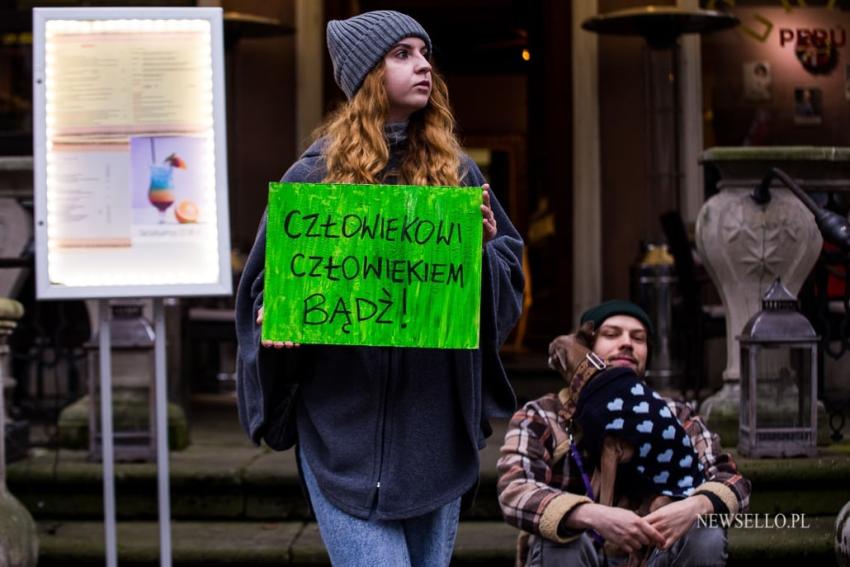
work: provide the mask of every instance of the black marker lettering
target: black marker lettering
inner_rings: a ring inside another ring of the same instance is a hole
[[[294,215],[300,215],[301,211],[299,210],[293,210],[288,213],[285,218],[284,225],[284,230],[287,235],[291,238],[296,239],[300,237],[302,233],[294,233],[290,231],[290,224]]]
[[[305,325],[320,325],[326,322],[328,317],[327,311],[321,306],[325,304],[325,296],[320,293],[316,293],[309,296],[304,300],[303,323]],[[315,317],[311,319],[311,314],[315,314]]]
[[[303,216],[304,221],[309,219],[310,223],[305,236],[308,237],[321,237],[321,233],[315,232],[315,226],[317,222],[318,218],[318,213],[313,213],[308,215]]]
[[[290,270],[293,275],[297,277],[304,277],[306,274],[306,272],[300,272],[296,271],[296,260],[300,258],[302,260],[305,256],[301,253],[296,253],[292,258],[290,266]]]

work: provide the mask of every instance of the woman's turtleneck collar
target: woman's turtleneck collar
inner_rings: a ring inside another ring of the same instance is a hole
[[[409,122],[408,120],[400,122],[386,123],[384,127],[384,134],[390,147],[399,145],[407,141],[408,136],[408,132],[407,130]]]

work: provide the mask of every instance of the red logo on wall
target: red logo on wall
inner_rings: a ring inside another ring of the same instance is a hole
[[[782,28],[779,34],[781,47],[796,38],[795,55],[805,69],[814,74],[824,74],[830,72],[836,65],[838,58],[837,48],[846,44],[846,31],[841,28],[828,30],[819,28],[810,29],[800,28],[794,29]]]

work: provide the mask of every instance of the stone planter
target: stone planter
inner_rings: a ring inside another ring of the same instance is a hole
[[[8,365],[7,357],[8,353],[7,339],[16,326],[16,321],[23,316],[23,308],[19,302],[0,297],[0,567],[26,567],[35,566],[38,558],[38,543],[34,521],[28,511],[7,491],[5,479],[5,425],[6,421],[4,401],[3,383]]]
[[[34,521],[24,506],[2,486],[0,490],[0,567],[27,567],[36,565],[38,557],[38,543]]]
[[[708,272],[720,294],[726,315],[727,364],[723,374],[723,390],[703,403],[701,412],[711,428],[720,432],[725,446],[734,446],[737,442],[738,417],[740,400],[740,349],[736,339],[745,324],[760,308],[760,299],[776,276],[780,276],[788,289],[796,295],[818,258],[822,245],[822,239],[811,212],[776,179],[771,186],[771,201],[763,206],[750,199],[751,193],[771,167],[777,167],[789,174],[805,191],[824,192],[850,188],[850,148],[803,147],[729,147],[707,149],[701,156],[701,163],[719,174],[718,192],[705,203],[698,216],[696,230],[697,247],[705,263]],[[819,412],[819,440],[826,443],[825,413],[821,405]]]
[[[850,567],[850,501],[848,501],[839,513],[836,520],[834,535],[834,546],[837,564],[841,567]]]

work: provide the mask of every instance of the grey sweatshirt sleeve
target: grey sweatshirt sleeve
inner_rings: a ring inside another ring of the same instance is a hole
[[[236,363],[238,404],[240,421],[244,429],[253,442],[257,444],[263,439],[274,449],[285,449],[292,446],[295,440],[293,427],[288,427],[290,417],[291,403],[297,390],[297,369],[299,360],[303,355],[297,350],[280,350],[261,347],[261,326],[256,324],[257,313],[263,302],[267,214],[263,213],[255,241],[250,252],[237,290],[236,303],[236,329],[238,350]],[[322,177],[318,147],[315,143],[283,176],[283,181],[318,182]]]
[[[492,187],[490,191],[491,206],[497,223],[497,235],[485,245],[482,268],[482,329],[489,326],[496,333],[491,337],[500,348],[518,320],[521,312],[524,284],[524,275],[522,271],[522,239],[502,207]],[[486,182],[478,167],[470,158],[466,158],[465,168],[467,173],[464,179],[466,186],[480,186]],[[487,323],[483,319],[485,315],[491,319]]]
[[[515,411],[516,401],[514,393],[507,379],[499,355],[499,350],[521,315],[524,284],[524,275],[522,269],[522,239],[503,209],[491,186],[490,195],[491,205],[497,224],[497,235],[484,245],[482,261],[482,287],[480,323],[480,340],[482,383],[482,427],[485,433],[489,434],[488,418],[499,417],[509,417]],[[479,186],[485,183],[483,176],[473,161],[466,156],[464,167],[467,173],[464,177],[464,184],[468,186]]]

